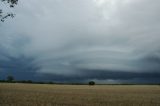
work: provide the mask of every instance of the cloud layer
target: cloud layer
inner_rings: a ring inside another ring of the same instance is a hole
[[[160,69],[160,35],[160,17],[159,13],[160,7],[160,0],[91,0],[40,0],[42,1],[34,0],[21,0],[18,5],[14,10],[17,16],[13,19],[9,19],[4,23],[0,23],[0,72],[18,75],[20,72],[22,77],[24,73],[28,73],[28,78],[40,78],[46,80],[56,80],[62,81],[62,79],[75,81],[77,80],[103,80],[114,82],[114,80],[121,82],[125,81],[158,82],[160,81],[159,77]]]

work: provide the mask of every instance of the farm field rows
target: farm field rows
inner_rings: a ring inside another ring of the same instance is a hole
[[[93,86],[83,85],[57,85],[51,84],[53,85],[45,84],[23,84],[13,83],[15,84],[0,83],[0,106],[160,106],[160,86],[152,85],[97,85]]]

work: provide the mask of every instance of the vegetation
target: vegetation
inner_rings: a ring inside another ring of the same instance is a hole
[[[7,79],[8,82],[12,82],[14,79],[14,77],[12,76],[8,76]]]
[[[94,81],[90,81],[89,84],[90,85],[95,85],[95,82]]]
[[[1,83],[0,86],[0,106],[132,106],[160,106],[160,100],[159,102],[160,96],[160,90],[159,86],[151,85],[153,86],[147,85],[120,85],[116,86],[108,85],[96,85],[92,87],[85,85],[59,85],[39,84],[23,84],[11,83],[5,84],[7,83]]]
[[[15,15],[16,14],[10,13],[4,13],[2,8],[0,8],[0,19],[3,23],[4,22],[6,18],[11,17],[13,18]],[[9,7],[12,8],[16,5],[17,5],[18,1],[19,0],[0,0],[1,2],[5,2],[5,3],[9,4]]]

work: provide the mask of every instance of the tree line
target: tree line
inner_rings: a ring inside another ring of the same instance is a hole
[[[26,80],[15,80],[15,78],[14,77],[10,75],[11,76],[7,76],[5,80],[0,80],[0,83],[22,83],[35,84],[63,84],[76,85],[83,85],[85,84],[83,83],[59,83],[51,81],[47,82],[42,81],[38,81]],[[95,85],[95,82],[94,81],[90,81],[86,84],[85,85],[90,85],[91,86]]]

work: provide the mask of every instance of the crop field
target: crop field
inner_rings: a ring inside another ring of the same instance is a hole
[[[83,85],[57,85],[51,84],[53,85],[45,84],[15,84],[0,83],[0,106],[160,106],[160,86],[156,85],[97,85],[93,86]]]

